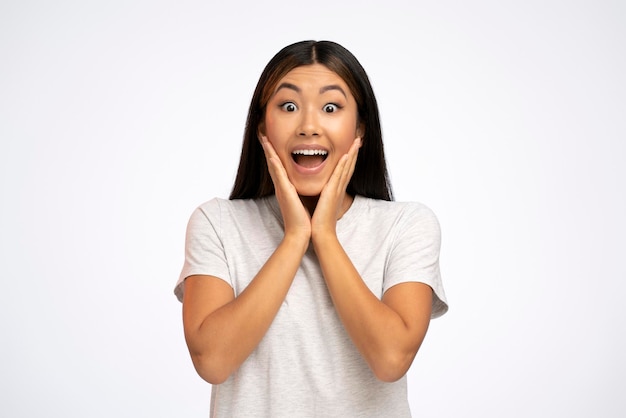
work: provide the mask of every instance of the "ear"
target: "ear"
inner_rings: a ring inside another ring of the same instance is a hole
[[[265,136],[265,125],[264,121],[260,121],[257,127],[257,135],[260,139],[260,136]]]
[[[359,122],[357,126],[356,133],[356,135],[362,139],[365,134],[365,125],[363,122]]]

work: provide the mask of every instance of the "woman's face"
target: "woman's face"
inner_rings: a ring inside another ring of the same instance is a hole
[[[362,129],[359,125],[357,104],[348,87],[341,77],[320,63],[294,68],[280,80],[267,105],[264,120],[260,127],[260,133],[266,136],[275,149],[292,183],[301,196],[317,196],[328,181],[340,158],[347,153],[355,138],[363,134]]]

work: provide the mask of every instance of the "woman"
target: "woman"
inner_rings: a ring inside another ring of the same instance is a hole
[[[212,384],[211,417],[410,417],[405,376],[426,334],[430,319],[446,312],[447,306],[438,268],[440,234],[436,216],[422,204],[393,202],[385,163],[377,102],[365,71],[351,53],[334,42],[303,41],[285,47],[265,66],[250,104],[238,174],[229,200],[214,199],[200,206],[192,215],[187,229],[186,260],[174,293],[182,300],[185,336],[194,365],[201,377]]]

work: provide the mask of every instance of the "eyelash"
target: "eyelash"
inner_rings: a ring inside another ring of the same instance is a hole
[[[340,105],[335,103],[327,103],[322,107],[325,111],[328,106],[333,106],[334,110],[331,112],[325,112],[328,113],[333,113],[343,108],[344,107]],[[298,107],[294,102],[288,101],[286,102],[282,103],[278,106],[282,109],[289,112],[286,108],[289,105],[293,106],[297,111]]]
[[[288,101],[279,105],[279,108],[288,112],[290,112],[285,108],[289,105],[292,105],[295,109],[299,109],[298,108],[293,102]]]
[[[342,109],[342,106],[339,105],[335,103],[328,103],[322,108],[326,109],[329,106],[333,106],[334,108],[333,112],[326,112],[329,113],[333,113],[337,111]]]

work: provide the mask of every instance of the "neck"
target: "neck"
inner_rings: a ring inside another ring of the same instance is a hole
[[[313,215],[319,199],[319,195],[317,196],[300,196],[300,199],[307,210],[311,216]]]
[[[316,207],[319,200],[320,195],[314,196],[302,196],[301,194],[300,199],[304,206],[308,211],[312,217]],[[340,219],[347,211],[350,207],[354,199],[355,198],[347,193],[345,193],[340,210],[339,210],[337,219]]]

